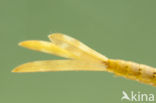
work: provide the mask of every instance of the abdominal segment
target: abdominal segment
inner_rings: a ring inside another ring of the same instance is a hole
[[[148,84],[155,86],[156,86],[156,69],[142,64],[138,64],[133,62],[128,61],[118,60],[109,59],[106,63],[108,67],[107,71],[108,70],[110,72],[112,72],[116,74],[117,75],[122,76],[126,78],[138,81],[143,83]]]

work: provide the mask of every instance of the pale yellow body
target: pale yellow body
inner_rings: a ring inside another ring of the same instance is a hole
[[[40,61],[30,62],[19,66],[15,68],[12,72],[39,72],[58,71],[106,71],[114,73],[117,75],[122,76],[126,78],[134,80],[151,85],[156,86],[156,69],[142,64],[138,64],[133,62],[121,60],[118,60],[110,59],[90,48],[81,42],[73,38],[63,34],[58,33],[54,33],[54,34],[49,35],[49,40],[50,38],[51,42],[42,41],[38,40],[32,40],[26,41],[19,43],[19,45],[30,49],[39,51],[56,55],[61,56],[67,58],[71,58],[67,60],[52,60]]]
[[[106,62],[105,63],[107,66],[107,70],[116,74],[117,75],[122,76],[129,79],[136,80],[143,83],[149,84],[155,86],[156,86],[156,69],[149,66],[144,65],[142,64],[138,64],[133,62],[121,60],[116,60],[110,59]]]

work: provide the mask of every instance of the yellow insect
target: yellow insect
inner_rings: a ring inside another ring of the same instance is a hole
[[[30,49],[39,51],[56,55],[67,58],[69,58],[70,59],[62,60],[56,60],[36,61],[27,63],[19,66],[12,71],[13,72],[40,72],[59,71],[106,71],[114,73],[117,75],[122,76],[126,78],[138,81],[143,83],[148,84],[155,86],[156,86],[156,69],[142,64],[139,64],[129,61],[120,60],[110,59],[95,51],[87,46],[81,42],[73,38],[63,34],[59,33],[55,33],[48,36],[51,41],[51,42],[36,40],[30,40],[21,42],[19,45]]]

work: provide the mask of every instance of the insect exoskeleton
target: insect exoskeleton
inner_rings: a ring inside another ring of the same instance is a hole
[[[107,59],[109,60],[105,61],[105,63],[107,66],[107,70],[110,72],[112,72],[116,74],[117,75],[122,76],[126,78],[133,79],[131,80],[136,80],[143,83],[150,84],[154,86],[156,86],[156,69],[149,66],[143,65],[144,64],[139,64],[129,61],[119,60],[111,59]]]
[[[66,35],[59,33],[53,33],[55,34],[51,34],[48,36],[51,42],[44,41],[40,40],[29,40],[21,42],[19,45],[25,47],[29,49],[36,50],[41,52],[48,53],[67,58],[70,60],[48,60],[44,61],[30,62],[19,66],[15,68],[12,72],[39,72],[58,71],[106,71],[114,73],[117,75],[122,76],[126,78],[138,81],[143,83],[150,84],[154,86],[156,86],[156,69],[142,64],[139,64],[129,61],[120,60],[110,59],[103,55],[97,52],[78,40]]]

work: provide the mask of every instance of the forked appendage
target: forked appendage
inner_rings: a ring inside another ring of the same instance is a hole
[[[22,46],[30,49],[39,51],[56,55],[67,58],[69,58],[72,60],[52,60],[42,61],[30,62],[19,66],[12,71],[14,72],[38,72],[57,71],[106,71],[114,73],[117,75],[122,76],[126,78],[134,80],[151,85],[156,86],[156,69],[142,64],[139,64],[132,62],[121,60],[117,60],[109,59],[103,55],[90,48],[81,42],[73,38],[63,34],[59,33],[55,33],[51,35],[49,35],[49,39],[53,42],[49,42],[37,40],[32,40],[21,42],[20,45]]]

